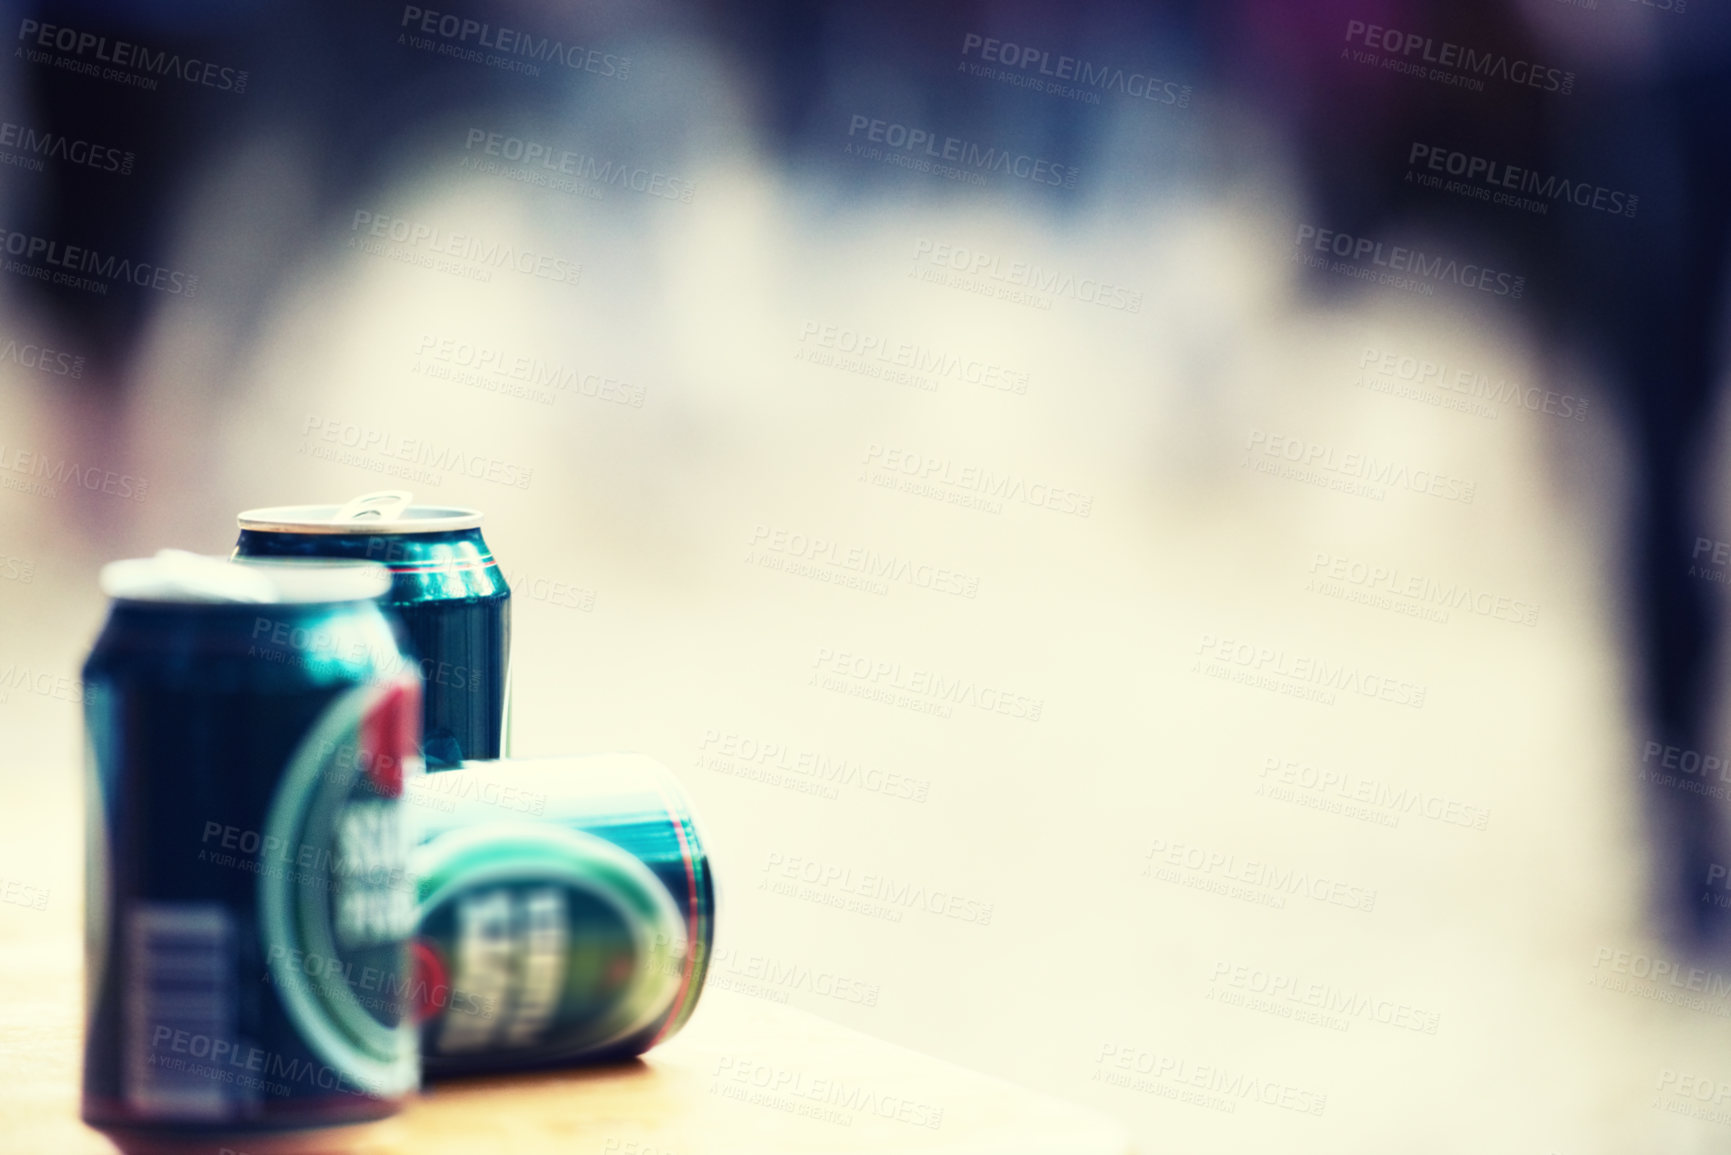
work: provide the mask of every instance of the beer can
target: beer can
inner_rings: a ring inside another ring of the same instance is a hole
[[[676,1032],[690,1017],[702,987],[713,941],[714,884],[689,804],[669,770],[641,754],[604,754],[582,757],[508,760],[466,764],[459,772],[423,778],[408,795],[421,838],[411,860],[418,887],[415,990],[421,1001],[422,1061],[427,1077],[618,1059],[641,1053]]]
[[[464,760],[497,758],[507,753],[511,590],[481,533],[482,513],[470,508],[414,505],[407,491],[382,491],[359,496],[342,506],[316,505],[254,509],[240,513],[236,557],[313,557],[358,559],[386,564],[393,578],[387,603],[402,619],[424,683],[423,751],[428,769],[449,769]]]
[[[419,771],[419,679],[402,659],[400,628],[378,603],[391,584],[384,567],[362,563],[240,563],[166,551],[153,558],[114,562],[100,576],[113,605],[83,669],[86,740],[86,1009],[82,1117],[128,1150],[257,1148],[330,1138],[316,1129],[355,1127],[395,1113],[418,1082],[417,1036],[407,1013],[415,885],[407,871],[412,838],[401,798]]]

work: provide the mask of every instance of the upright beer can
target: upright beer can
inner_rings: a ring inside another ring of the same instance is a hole
[[[411,493],[384,491],[360,496],[341,506],[293,506],[255,509],[240,513],[236,557],[314,557],[358,559],[386,564],[393,578],[387,604],[401,617],[424,679],[423,751],[429,769],[452,768],[464,760],[497,758],[506,753],[509,689],[510,589],[481,532],[482,513],[470,508],[413,505]]]
[[[403,790],[418,774],[419,680],[401,660],[398,628],[377,602],[391,582],[381,566],[353,563],[243,563],[167,553],[106,566],[100,580],[113,605],[84,668],[87,753],[87,1011],[81,1115],[129,1151],[248,1149],[310,1141],[315,1129],[358,1125],[393,1114],[418,1082],[416,1035],[405,1010],[414,901]]]
[[[713,940],[714,885],[689,804],[667,768],[639,754],[467,763],[459,773],[428,776],[407,797],[421,839],[411,861],[418,884],[415,991],[421,1002],[423,1062],[428,1076],[603,1061],[638,1054],[673,1034],[690,1018],[703,984]]]

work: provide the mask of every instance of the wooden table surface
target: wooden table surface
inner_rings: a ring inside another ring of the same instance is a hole
[[[1088,1110],[1016,1087],[830,1023],[810,1014],[727,991],[707,990],[685,1031],[641,1061],[599,1069],[465,1079],[436,1085],[401,1116],[340,1150],[423,1155],[584,1155],[690,1155],[694,1153],[941,1152],[1017,1155],[1124,1155],[1130,1144],[1122,1127]],[[0,1151],[48,1155],[112,1153],[112,1145],[76,1118],[82,990],[80,936],[73,878],[58,876],[46,910],[0,902]]]

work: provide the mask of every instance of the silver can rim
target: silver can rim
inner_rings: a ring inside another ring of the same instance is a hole
[[[409,506],[396,518],[358,519],[339,521],[334,519],[341,506],[335,504],[264,507],[243,511],[237,517],[238,528],[246,531],[317,535],[409,535],[446,532],[479,528],[483,517],[480,510],[466,507],[446,506]]]
[[[375,562],[341,559],[231,559],[164,549],[152,557],[116,560],[101,567],[98,584],[104,594],[118,602],[188,606],[286,606],[370,601],[387,594],[392,580],[388,568]]]

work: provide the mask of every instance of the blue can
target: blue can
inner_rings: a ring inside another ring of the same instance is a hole
[[[603,1061],[639,1054],[675,1033],[690,1017],[703,986],[713,942],[714,884],[690,805],[671,773],[655,760],[632,753],[468,763],[457,773],[427,776],[407,796],[421,838],[411,861],[418,884],[415,991],[421,998],[423,1064],[428,1077]]]
[[[384,567],[359,563],[243,563],[166,552],[154,558],[112,563],[101,576],[113,607],[84,667],[87,755],[87,1016],[81,1115],[130,1151],[198,1138],[215,1148],[378,1120],[397,1111],[418,1082],[417,1040],[408,1014],[414,901],[404,789],[419,771],[419,680],[402,655],[399,628],[378,603],[391,584]]]
[[[286,506],[241,512],[235,558],[339,558],[381,562],[392,572],[392,586],[386,602],[402,619],[424,683],[423,751],[428,769],[448,769],[465,760],[497,758],[507,753],[509,693],[510,589],[481,532],[482,513],[470,508],[414,505],[408,491],[383,491],[360,496],[341,506]]]

